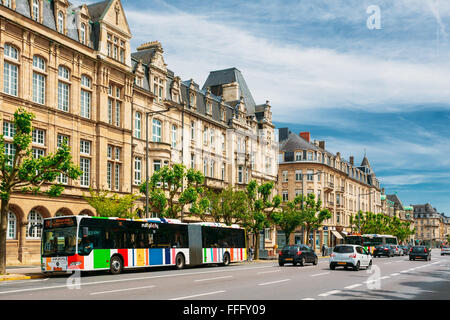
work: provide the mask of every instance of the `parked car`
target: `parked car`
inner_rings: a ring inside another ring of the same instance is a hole
[[[395,254],[394,248],[390,245],[377,245],[374,250],[373,253],[373,257],[386,256],[389,258],[389,257],[393,257]]]
[[[431,250],[425,246],[416,246],[412,247],[409,253],[409,260],[424,259],[428,261],[432,260],[431,259]]]
[[[404,255],[403,254],[403,249],[401,249],[399,245],[391,245],[394,249],[395,255],[400,256]]]
[[[372,255],[362,247],[358,245],[337,245],[330,256],[330,269],[333,270],[340,265],[346,269],[349,267],[353,268],[356,271],[360,269],[360,267],[366,267],[368,270],[372,265]]]
[[[283,247],[279,254],[278,261],[280,266],[282,266],[286,263],[293,263],[294,266],[298,264],[302,266],[306,263],[311,263],[314,265],[318,265],[318,257],[315,252],[311,248],[306,245],[288,245]]]
[[[444,245],[443,247],[442,245],[441,252],[441,256],[448,254],[450,254],[450,246],[446,245]]]

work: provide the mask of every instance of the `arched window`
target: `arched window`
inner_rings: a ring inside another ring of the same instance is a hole
[[[86,26],[83,22],[81,25],[80,34],[80,42],[83,44],[87,43],[86,42]]]
[[[58,14],[58,32],[60,33],[64,33],[64,17],[62,11],[59,11]]]
[[[38,21],[40,16],[39,11],[40,5],[38,0],[33,0],[32,10],[32,14],[33,20]]]
[[[31,210],[28,215],[28,226],[27,239],[39,239],[41,236],[41,228],[39,227],[31,227],[37,224],[42,224],[43,221],[42,216],[40,213],[34,210]]]
[[[7,239],[16,239],[17,227],[17,221],[16,216],[12,211],[8,212],[8,216],[7,233]]]
[[[158,119],[153,119],[153,142],[161,142],[162,130],[162,128],[161,121],[157,120]]]
[[[140,139],[141,137],[141,120],[142,116],[140,112],[136,112],[135,115],[135,137]]]

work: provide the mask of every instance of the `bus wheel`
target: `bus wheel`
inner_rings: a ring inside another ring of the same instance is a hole
[[[228,266],[230,263],[230,257],[228,253],[225,253],[223,257],[223,264],[221,265],[225,266]]]
[[[114,256],[111,258],[110,265],[110,272],[113,274],[119,274],[121,273],[123,268],[122,259],[118,256]]]
[[[184,254],[179,253],[176,257],[176,269],[183,269],[185,265],[185,259],[183,255]]]

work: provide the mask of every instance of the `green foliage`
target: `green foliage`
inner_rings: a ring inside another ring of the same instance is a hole
[[[204,177],[201,172],[191,169],[186,170],[185,166],[181,164],[175,164],[171,167],[165,166],[153,174],[148,184],[149,198],[149,211],[158,213],[160,217],[171,218],[177,218],[183,215],[184,207],[190,205],[189,211],[191,215],[202,215],[208,209],[209,204],[206,199],[200,198],[204,191],[203,185],[204,181]],[[146,195],[147,186],[146,182],[143,182],[140,187],[140,193]],[[185,183],[185,189],[182,188]]]
[[[302,213],[298,207],[298,203],[294,200],[289,202],[282,206],[281,211],[276,211],[272,213],[271,218],[275,225],[279,226],[281,230],[285,233],[289,245],[289,240],[290,236],[297,228],[303,224],[303,218]]]
[[[99,191],[97,192],[91,189],[89,190],[90,196],[84,198],[88,203],[91,206],[95,209],[98,216],[103,217],[111,217],[128,218],[130,219],[138,217],[136,211],[130,211],[133,207],[136,200],[140,198],[140,196],[135,194],[129,194],[121,196],[117,194],[111,194],[107,191]]]

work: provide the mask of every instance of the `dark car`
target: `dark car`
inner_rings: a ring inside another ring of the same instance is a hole
[[[293,263],[294,266],[298,264],[302,266],[306,263],[312,263],[317,266],[318,261],[318,257],[314,251],[306,245],[289,245],[284,247],[279,253],[278,261],[280,266],[282,266],[286,263]]]
[[[390,245],[377,245],[374,249],[373,253],[373,257],[387,256],[389,259],[389,257],[393,257],[395,254],[395,249]]]
[[[430,261],[431,259],[431,249],[426,247],[427,246],[415,246],[411,248],[409,254],[409,260],[424,259],[427,261]]]

